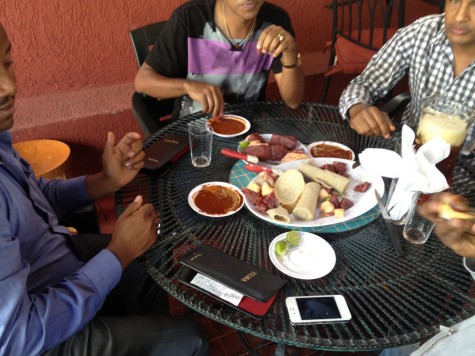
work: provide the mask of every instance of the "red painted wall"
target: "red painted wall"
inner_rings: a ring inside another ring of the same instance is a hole
[[[73,146],[100,151],[108,128],[120,134],[129,130],[138,130],[130,111],[130,100],[133,89],[132,83],[137,67],[128,31],[146,24],[168,18],[171,12],[185,0],[93,0],[81,1],[73,0],[13,1],[1,0],[0,20],[4,25],[12,43],[19,90],[17,97],[14,136],[16,141],[37,138],[52,138],[61,139]],[[331,22],[330,11],[323,6],[331,0],[272,0],[272,2],[285,8],[290,13],[302,55],[314,53],[310,62],[303,64],[314,73],[320,73],[326,65],[326,57],[322,53],[325,41],[330,38]],[[436,9],[419,0],[407,0],[407,23]],[[319,86],[322,78],[318,75],[316,84],[307,85],[307,101],[317,98],[315,86]],[[101,125],[96,125],[97,120],[101,120]]]

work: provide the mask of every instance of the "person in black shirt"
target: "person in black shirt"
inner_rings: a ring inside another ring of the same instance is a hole
[[[300,59],[290,19],[286,11],[263,0],[195,0],[183,4],[175,10],[135,78],[135,86],[137,91],[159,99],[172,98],[182,98],[179,105],[175,108],[174,117],[182,116],[202,110],[215,116],[221,116],[224,112],[224,102],[239,102],[264,99],[266,86],[270,70],[274,72],[282,98],[287,105],[294,108],[300,104],[303,94],[304,82]]]

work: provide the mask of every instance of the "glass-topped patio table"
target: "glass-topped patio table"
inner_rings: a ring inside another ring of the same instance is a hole
[[[172,296],[194,310],[216,321],[246,333],[284,345],[339,351],[358,351],[382,349],[422,341],[438,332],[440,325],[450,326],[475,314],[475,284],[461,263],[463,259],[441,244],[434,234],[425,245],[413,245],[401,239],[402,246],[407,253],[405,257],[396,257],[378,207],[350,221],[332,226],[317,227],[312,231],[323,238],[333,247],[337,258],[335,267],[327,276],[312,280],[301,280],[286,276],[274,267],[268,255],[269,245],[274,238],[289,229],[259,219],[245,207],[231,217],[209,218],[195,213],[187,203],[188,193],[199,184],[212,181],[231,182],[241,188],[255,175],[244,170],[242,162],[219,154],[222,148],[236,149],[244,136],[230,138],[214,136],[212,161],[210,167],[198,168],[192,167],[189,153],[157,172],[142,172],[128,185],[115,193],[117,215],[139,194],[154,205],[160,217],[160,233],[156,245],[139,260],[156,282]],[[268,313],[261,319],[252,317],[180,282],[176,278],[181,269],[179,256],[203,244],[206,244],[288,280]],[[243,116],[251,122],[251,132],[292,135],[305,144],[321,140],[336,141],[349,146],[357,154],[369,146],[393,149],[400,130],[387,139],[358,136],[341,117],[336,107],[307,103],[294,110],[287,108],[282,102],[250,102],[225,106],[226,113]],[[341,294],[345,296],[352,314],[352,320],[345,323],[294,326],[290,323],[285,306],[285,297],[315,294]],[[464,195],[475,205],[475,170],[474,157],[473,153],[458,158],[453,190]],[[187,135],[187,122],[208,119],[207,115],[196,113],[171,123],[145,141],[146,148],[165,134]]]

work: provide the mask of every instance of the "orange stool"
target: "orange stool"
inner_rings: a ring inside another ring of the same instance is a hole
[[[49,179],[66,179],[66,170],[70,154],[70,149],[68,145],[60,141],[43,139],[44,140],[34,140],[21,142],[13,144],[13,147],[17,150],[21,157],[27,161],[32,167],[36,177],[41,177]]]

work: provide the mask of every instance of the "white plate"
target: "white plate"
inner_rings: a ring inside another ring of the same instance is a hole
[[[336,263],[336,256],[334,251],[330,244],[320,237],[311,233],[300,231],[302,241],[298,246],[294,247],[289,246],[288,252],[281,256],[276,255],[275,250],[276,243],[281,240],[285,240],[287,233],[280,234],[272,241],[269,247],[269,256],[275,267],[285,274],[292,277],[305,280],[321,278],[332,271]]]
[[[214,181],[216,182],[209,182],[201,184],[191,190],[188,196],[188,202],[191,208],[196,212],[202,215],[210,217],[223,217],[231,215],[239,211],[245,203],[242,203],[237,209],[230,211],[225,214],[209,214],[199,209],[196,205],[194,200],[196,193],[200,190],[205,186],[220,186],[227,187],[233,189],[236,193],[240,195],[244,202],[244,194],[240,190],[240,189],[233,185],[228,183]]]
[[[355,158],[355,154],[353,150],[346,146],[337,142],[329,141],[320,141],[309,144],[307,147],[308,152],[313,158],[311,151],[312,148],[318,145],[323,144],[331,146],[334,146],[350,152],[351,153],[351,157],[352,158],[348,159],[353,161]]]
[[[245,118],[237,115],[231,114],[222,115],[224,119],[228,119],[232,117],[237,119],[241,121],[245,124],[245,128],[241,131],[237,133],[233,134],[224,134],[218,133],[213,130],[214,135],[227,138],[235,137],[241,135],[245,133],[250,129],[251,125],[249,121]],[[209,122],[211,119],[207,121]]]
[[[287,223],[280,221],[273,220],[269,215],[257,211],[252,203],[245,197],[245,204],[250,211],[259,218],[271,223],[282,226],[299,227],[314,227],[330,225],[341,223],[355,218],[363,214],[368,211],[376,205],[375,190],[382,196],[384,195],[384,183],[381,177],[370,173],[360,166],[354,169],[351,167],[354,162],[352,161],[334,158],[311,158],[308,160],[313,160],[317,166],[321,166],[325,164],[331,164],[336,161],[345,163],[347,167],[346,172],[350,181],[343,196],[353,201],[354,205],[350,209],[346,210],[344,218],[337,218],[333,216],[319,217],[319,203],[317,206],[314,219],[310,221],[304,221],[296,220],[291,213],[290,216],[291,221]],[[274,167],[273,168],[285,171],[289,169],[297,169],[302,160],[285,163]],[[355,192],[353,188],[357,185],[366,181],[372,183],[365,193]]]
[[[267,161],[259,161],[259,165],[267,167],[273,167],[277,165],[281,164],[281,161],[273,161],[269,160]],[[307,147],[299,141],[297,141],[297,145],[295,149],[303,149],[305,153],[309,154],[308,153]],[[261,137],[267,142],[271,141],[272,134],[260,134]],[[243,152],[243,150],[239,145],[237,151],[239,152]],[[248,163],[247,161],[244,162]]]

